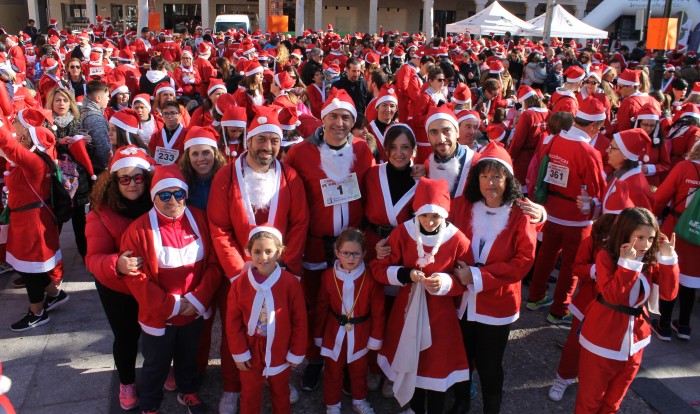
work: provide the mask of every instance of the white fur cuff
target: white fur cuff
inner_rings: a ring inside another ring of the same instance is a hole
[[[452,287],[452,278],[448,274],[444,273],[435,273],[432,275],[440,278],[440,287],[438,291],[431,294],[438,296],[444,296],[449,292]]]
[[[233,358],[235,362],[239,362],[239,363],[247,361],[251,359],[252,357],[250,352],[249,350],[241,354],[232,354],[232,358]]]
[[[479,267],[471,266],[470,265],[470,269],[472,273],[473,285],[474,289],[473,290],[474,293],[478,293],[484,290],[482,275]]]

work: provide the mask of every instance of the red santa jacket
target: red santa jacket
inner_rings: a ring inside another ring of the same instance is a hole
[[[256,226],[267,223],[282,232],[285,245],[285,250],[282,258],[289,271],[296,275],[301,275],[302,267],[302,259],[309,220],[308,206],[298,200],[304,200],[304,185],[294,169],[276,160],[272,168],[274,173],[276,190],[271,200],[267,212],[254,212],[248,193],[247,187],[243,184],[245,157],[248,153],[244,153],[233,163],[225,166],[219,170],[213,180],[207,210],[214,245],[225,273],[229,278],[239,274],[245,261],[251,259],[245,254],[250,230]],[[260,220],[262,214],[266,216],[264,220]]]
[[[635,119],[641,107],[647,104],[653,105],[660,110],[660,105],[656,99],[646,93],[636,92],[621,101],[618,111],[616,115],[617,125],[613,132],[625,131],[626,130],[632,128],[633,118]]]
[[[46,98],[50,92],[54,89],[59,87],[63,87],[63,82],[54,76],[46,73],[44,73],[40,79],[37,87],[42,103],[44,107]]]
[[[168,141],[164,126],[152,135],[148,145],[149,150],[158,165],[167,165],[177,163],[184,154],[184,140],[188,130],[181,124],[175,132],[170,140]],[[177,155],[168,153],[170,151],[177,151]],[[174,157],[170,155],[175,155]]]
[[[601,133],[600,133],[590,140],[590,145],[598,151],[601,156],[603,166],[603,170],[606,176],[607,177],[611,175],[614,170],[608,163],[608,159],[607,150],[610,146],[611,140]]]
[[[512,158],[515,175],[516,179],[524,185],[528,167],[537,147],[540,134],[546,131],[549,112],[546,108],[532,107],[522,112],[516,125],[514,133],[509,146],[508,151]]]
[[[197,87],[201,84],[202,80],[200,75],[196,68],[193,66],[189,68],[185,68],[181,65],[176,68],[173,73],[173,78],[176,84],[178,92],[181,91],[184,96],[192,97],[197,91]]]
[[[205,97],[209,95],[207,93],[209,86],[209,82],[212,77],[216,77],[217,71],[208,60],[202,57],[198,57],[194,60],[193,65],[198,73],[199,73],[201,78],[201,82],[198,88],[198,91],[201,97]]]
[[[171,40],[167,40],[157,44],[154,48],[155,51],[160,53],[163,58],[167,61],[171,63],[181,61],[182,51],[179,44]]]
[[[600,246],[595,246],[592,236],[588,236],[582,240],[577,252],[573,267],[573,274],[578,277],[577,292],[569,304],[568,308],[576,318],[580,321],[584,319],[586,308],[595,298],[599,292],[596,283],[596,267],[595,262],[596,256],[600,250]]]
[[[649,162],[644,164],[647,168],[646,178],[650,185],[658,187],[669,171],[671,166],[669,146],[664,143],[659,145],[652,145],[649,154]]]
[[[483,202],[471,203],[464,197],[459,197],[453,200],[448,220],[461,230],[467,238],[473,242],[468,252],[466,261],[472,271],[473,283],[463,295],[460,307],[460,318],[466,312],[468,321],[475,321],[491,325],[505,325],[518,320],[521,300],[521,281],[534,262],[537,233],[536,225],[529,222],[530,218],[515,205],[505,205],[498,208],[489,208]],[[478,248],[483,241],[483,248]]]
[[[671,168],[683,160],[685,156],[692,148],[695,143],[700,137],[700,128],[693,125],[687,125],[677,128],[671,127],[668,137],[669,137],[670,145],[670,152]]]
[[[321,355],[325,356],[337,361],[345,341],[347,354],[344,359],[349,363],[353,362],[366,355],[369,350],[377,350],[381,348],[384,329],[385,314],[384,309],[384,291],[383,286],[373,278],[370,271],[362,261],[359,267],[349,272],[341,268],[337,260],[335,265],[332,269],[328,269],[323,273],[315,310],[314,342],[321,348]],[[352,329],[347,331],[345,324],[339,322],[338,315],[348,317],[350,312],[349,318],[367,318],[365,321],[350,325]]]
[[[255,115],[253,107],[256,106],[260,106],[264,105],[264,98],[261,93],[253,97],[248,94],[246,90],[242,88],[238,88],[234,93],[233,96],[236,106],[246,107],[247,122],[250,124]]]
[[[551,112],[567,112],[571,114],[575,117],[578,109],[578,102],[576,98],[576,94],[567,90],[561,89],[563,88],[559,88],[551,95],[550,102],[550,106]]]
[[[211,126],[214,120],[212,113],[213,109],[205,110],[203,106],[199,106],[192,114],[190,122],[190,126]]]
[[[603,298],[607,303],[637,308],[645,306],[652,292],[653,285],[658,285],[658,297],[664,300],[673,300],[678,293],[679,274],[676,255],[669,257],[659,256],[658,263],[648,272],[642,274],[643,262],[621,258],[616,263],[607,250],[601,250],[596,257],[597,286]],[[625,361],[650,343],[650,327],[642,315],[636,317],[609,308],[597,301],[592,301],[586,311],[586,318],[581,327],[580,342],[582,347],[595,354],[611,360]]]
[[[154,207],[150,212],[135,220],[128,228],[122,237],[120,254],[126,251],[132,251],[134,257],[142,257],[144,261],[139,276],[123,278],[139,305],[138,319],[143,331],[151,335],[164,336],[166,324],[183,325],[195,319],[198,314],[207,318],[211,315],[210,303],[222,279],[216,256],[211,244],[206,218],[203,212],[188,208],[176,219],[165,217]],[[190,316],[178,315],[181,304],[180,297],[186,298],[197,310],[197,314]]]
[[[257,283],[250,268],[233,282],[229,292],[226,322],[227,326],[226,332],[230,351],[235,362],[243,362],[251,359],[251,342],[258,324],[266,323],[266,332],[265,367],[262,374],[267,377],[283,372],[291,364],[299,364],[303,361],[307,344],[307,313],[301,283],[290,273],[278,267],[263,283]]]
[[[607,186],[602,204],[603,213],[611,212],[612,208],[608,205],[608,201],[611,194],[621,189],[625,191],[635,207],[642,207],[652,211],[653,201],[653,196],[648,182],[642,172],[641,165],[626,172],[619,177],[615,177]],[[622,189],[621,187],[626,187]]]
[[[123,82],[129,89],[134,94],[141,89],[139,85],[141,74],[139,69],[135,66],[131,64],[121,64],[115,68],[111,71],[106,78],[114,82]]]
[[[396,75],[396,81],[398,104],[399,122],[406,123],[412,113],[411,106],[411,100],[417,98],[420,93],[423,82],[418,73],[418,69],[411,63],[409,62],[403,65],[402,65]]]
[[[306,87],[306,91],[309,102],[309,107],[311,111],[312,115],[318,119],[321,119],[321,111],[323,104],[325,101],[325,90],[323,86],[321,87],[315,84],[312,84]]]

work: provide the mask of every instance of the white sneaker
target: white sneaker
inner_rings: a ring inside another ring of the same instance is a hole
[[[290,382],[289,384],[290,396],[290,404],[294,404],[299,401],[300,396],[298,391],[294,385]]]
[[[367,386],[369,391],[376,391],[380,388],[382,377],[380,374],[373,373],[369,373],[367,376]]]
[[[374,410],[373,409],[367,400],[360,400],[362,401],[353,402],[353,412],[357,414],[375,414]]]
[[[341,404],[339,403],[335,405],[326,405],[326,414],[341,414]]]
[[[388,380],[390,379],[385,379],[381,389],[381,393],[384,398],[391,398],[394,396],[393,389],[393,381]]]
[[[553,401],[559,402],[558,401],[562,400],[564,394],[569,385],[571,385],[575,380],[568,380],[562,379],[558,374],[554,383],[549,391],[549,398]]]
[[[220,400],[219,407],[219,414],[236,414],[238,410],[238,401],[241,393],[233,392],[223,392]]]

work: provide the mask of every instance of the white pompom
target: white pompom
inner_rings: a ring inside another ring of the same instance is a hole
[[[3,186],[2,191],[4,192],[8,192],[9,190],[7,186]]]
[[[340,100],[338,98],[334,98],[332,101],[332,104],[337,106],[338,105],[340,104]]]
[[[16,164],[13,162],[11,162],[10,165],[12,167],[16,167]]]
[[[262,125],[263,124],[267,123],[267,118],[264,116],[262,116],[258,118],[258,123]]]
[[[644,163],[648,163],[649,161],[649,156],[645,154],[643,157],[643,161]]]
[[[656,138],[653,138],[653,143],[654,145],[658,145],[660,143],[660,139],[658,137],[654,137]]]
[[[10,389],[12,384],[12,382],[9,377],[4,376],[0,376],[0,395],[6,394]]]
[[[97,176],[95,175],[93,175],[89,178],[94,181],[97,180]]]
[[[58,127],[56,125],[52,125],[51,129],[54,131],[57,131]]]
[[[392,88],[390,88],[386,91],[390,94],[394,94],[394,89]]]
[[[7,176],[11,173],[8,171],[4,171],[3,174],[5,176]]]

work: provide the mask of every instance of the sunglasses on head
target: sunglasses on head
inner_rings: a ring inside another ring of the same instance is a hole
[[[157,193],[157,195],[162,202],[166,202],[170,201],[171,198],[174,197],[176,201],[182,201],[186,196],[185,190],[181,189],[179,189],[175,191],[165,191]]]
[[[144,174],[135,174],[137,175],[130,176],[126,175],[118,177],[119,184],[123,185],[124,186],[128,186],[132,181],[136,184],[140,184],[144,183],[145,179],[145,178]]]

